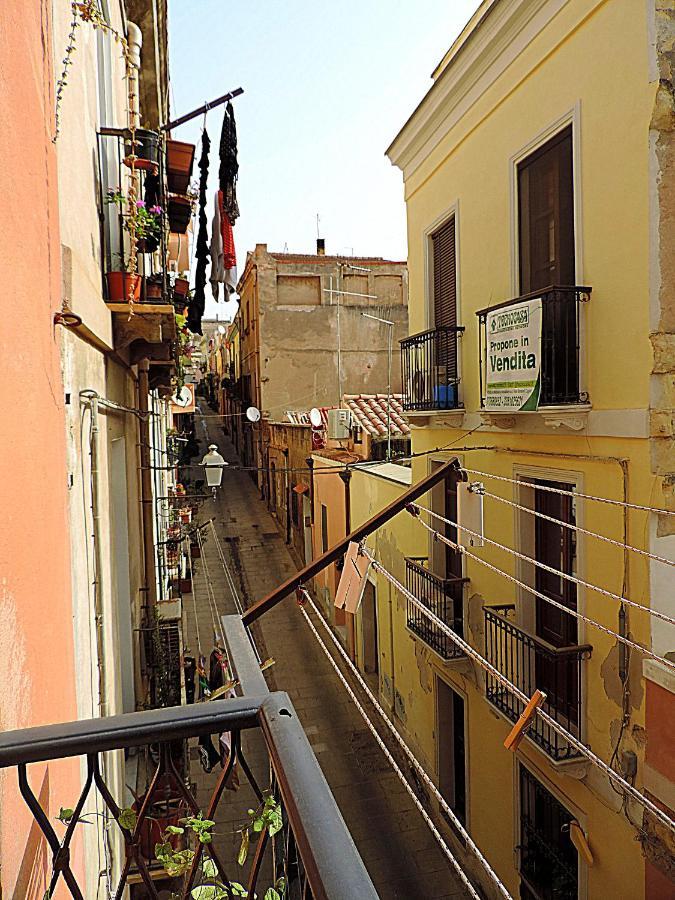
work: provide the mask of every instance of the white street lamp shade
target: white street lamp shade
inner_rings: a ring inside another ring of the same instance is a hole
[[[202,463],[205,467],[205,471],[208,487],[220,487],[222,479],[223,467],[227,464],[222,456],[218,451],[217,445],[213,444],[209,446],[209,450],[202,460]]]

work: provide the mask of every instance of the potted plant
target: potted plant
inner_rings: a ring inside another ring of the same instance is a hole
[[[146,278],[146,300],[159,300],[163,299],[163,279],[161,275],[153,275]]]
[[[137,128],[134,134],[134,139],[133,143],[131,130],[125,133],[125,157],[124,162],[129,168],[133,164],[135,168],[150,171],[159,167],[159,137],[158,133],[145,129]]]
[[[186,196],[180,196],[172,195],[169,200],[168,209],[168,216],[170,229],[172,233],[182,234],[186,234],[192,215],[193,203],[192,199]]]
[[[190,543],[190,553],[192,559],[197,559],[201,558],[201,549],[198,543]]]
[[[144,200],[137,200],[130,211],[125,211],[127,200],[120,188],[107,190],[105,200],[106,204],[118,206],[124,219],[124,227],[127,232],[135,234],[137,249],[142,252],[153,252],[158,248],[163,226],[163,210],[161,206],[155,205],[148,206]]]
[[[128,303],[131,294],[134,301],[138,301],[140,297],[141,279],[137,272],[131,273],[126,271],[121,257],[117,253],[114,257],[120,261],[121,268],[106,273],[107,295],[107,302],[112,303]]]
[[[166,163],[168,188],[171,193],[184,194],[188,189],[192,173],[195,151],[195,145],[174,140],[168,140],[166,147]]]
[[[174,301],[179,300],[183,300],[187,297],[189,290],[189,280],[185,277],[186,273],[181,273],[181,275],[175,279],[173,291],[174,291]]]
[[[179,512],[180,512],[180,519],[183,524],[189,524],[191,519],[191,511],[190,507],[182,507]]]

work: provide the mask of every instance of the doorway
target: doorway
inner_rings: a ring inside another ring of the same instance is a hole
[[[379,682],[379,660],[378,637],[377,606],[376,589],[374,584],[369,579],[366,583],[361,606],[362,638],[362,650],[363,668],[367,681],[377,689]]]
[[[466,757],[465,734],[465,706],[463,697],[449,686],[445,681],[437,677],[436,683],[438,737],[438,757],[439,789],[443,797],[462,824],[466,824]]]

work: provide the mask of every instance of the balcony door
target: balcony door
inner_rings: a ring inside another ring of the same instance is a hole
[[[578,708],[579,686],[576,667],[564,659],[551,657],[538,653],[536,659],[536,686],[547,693],[547,703],[572,723],[578,725]],[[536,515],[535,528],[535,559],[551,568],[574,576],[576,567],[575,531]],[[557,648],[578,644],[577,618],[537,596],[536,601],[536,635]],[[577,608],[576,584],[536,566],[535,577],[535,590],[574,612]],[[573,497],[544,490],[535,490],[535,512],[568,524],[575,524]],[[567,483],[539,480],[535,480],[533,484],[571,492],[574,486]]]

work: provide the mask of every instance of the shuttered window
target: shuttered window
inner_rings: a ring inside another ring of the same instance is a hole
[[[570,125],[518,165],[519,253],[521,293],[530,293],[552,285],[571,285],[575,284],[573,172],[572,151],[572,129]]]
[[[454,216],[431,236],[433,252],[433,299],[434,327],[449,326],[456,326],[457,322],[456,260],[455,247],[455,221]]]

